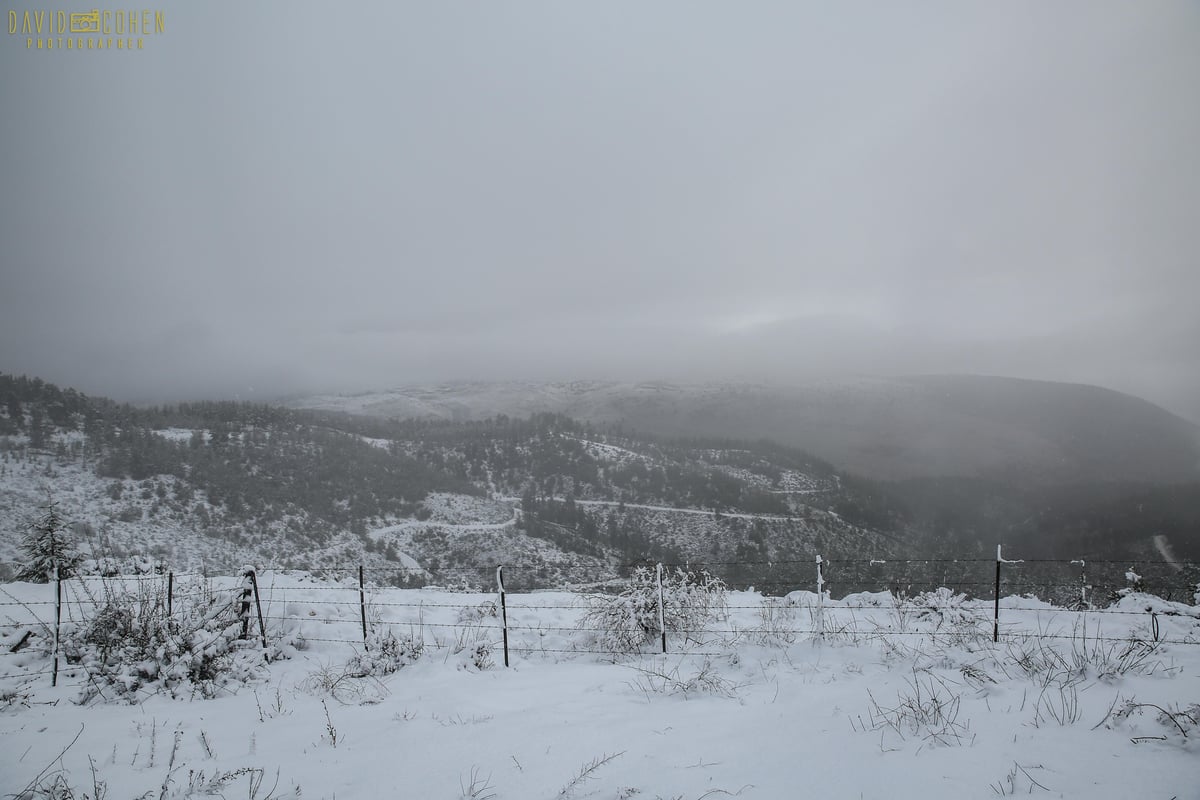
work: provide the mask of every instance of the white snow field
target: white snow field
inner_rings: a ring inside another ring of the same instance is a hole
[[[1198,798],[1200,782],[1200,608],[1134,594],[1104,611],[1071,612],[1022,596],[1002,600],[1000,643],[992,640],[991,602],[964,602],[946,591],[898,605],[888,594],[861,594],[816,605],[815,593],[795,593],[784,600],[731,591],[709,619],[691,633],[670,632],[665,656],[656,630],[645,636],[642,655],[610,655],[587,610],[586,596],[563,591],[507,595],[511,667],[505,668],[497,594],[466,594],[437,589],[368,589],[365,596],[374,652],[364,655],[357,581],[329,582],[301,574],[265,573],[259,577],[268,648],[255,636],[238,644],[223,676],[201,683],[145,677],[154,667],[133,664],[112,683],[99,682],[95,647],[82,663],[63,663],[56,688],[51,686],[54,586],[17,583],[0,590],[0,797],[117,798],[229,797],[550,799],[555,798],[967,798],[1015,795],[1080,798]],[[63,652],[94,608],[126,587],[144,599],[162,598],[164,578],[66,580]],[[175,587],[174,616],[210,593],[221,610],[237,602],[239,578],[180,578]],[[395,672],[376,669],[389,656]]]

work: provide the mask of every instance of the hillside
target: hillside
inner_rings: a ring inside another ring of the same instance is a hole
[[[670,442],[595,431],[566,417],[544,414],[520,420],[503,416],[481,422],[390,422],[364,417],[236,403],[206,403],[139,409],[89,397],[33,379],[0,377],[0,558],[13,560],[21,534],[49,497],[56,501],[90,551],[102,560],[130,559],[228,571],[245,562],[316,568],[364,563],[373,568],[394,567],[393,579],[403,584],[484,579],[497,563],[524,563],[531,580],[549,584],[607,580],[638,559],[722,562],[729,576],[758,581],[776,575],[765,569],[738,572],[731,562],[810,561],[816,552],[884,551],[889,535],[848,522],[832,509],[847,498],[830,467],[797,451],[764,443]]]
[[[537,412],[555,412],[595,423],[616,424],[658,435],[768,439],[803,449],[845,471],[885,480],[939,477],[983,478],[1025,487],[1102,482],[1173,483],[1200,480],[1200,428],[1143,400],[1097,387],[980,376],[924,376],[816,382],[798,386],[727,384],[687,385],[580,382],[557,384],[505,383],[464,383],[431,388],[405,388],[361,395],[296,398],[289,405],[397,418],[422,417],[456,420],[480,419],[500,413],[519,416]]]
[[[1188,580],[1194,562],[1200,555],[1200,482],[1167,487],[1098,483],[1030,489],[983,478],[929,478],[887,482],[845,473],[803,450],[763,440],[659,437],[548,413],[477,420],[395,419],[237,403],[202,403],[150,408],[124,406],[31,379],[0,376],[0,561],[14,561],[21,536],[49,498],[73,521],[75,536],[100,569],[125,564],[231,572],[244,563],[317,570],[369,568],[396,585],[489,584],[497,564],[515,565],[513,588],[571,585],[609,581],[644,559],[705,566],[735,585],[782,593],[811,582],[817,554],[826,559],[826,576],[841,590],[910,587],[953,578],[945,568],[912,559],[969,559],[954,570],[965,587],[990,587],[980,566],[999,543],[1030,558],[1110,560],[1106,575],[1088,572],[1096,585],[1123,586],[1126,559],[1161,564],[1153,579],[1171,588]],[[1049,566],[1036,579],[1063,585]]]

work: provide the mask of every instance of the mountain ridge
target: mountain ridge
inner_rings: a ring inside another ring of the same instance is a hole
[[[389,418],[420,417],[463,421],[501,414],[558,413],[595,423],[620,424],[655,435],[768,439],[803,449],[848,471],[884,480],[937,477],[979,477],[1032,486],[1104,481],[1162,484],[1200,479],[1200,427],[1136,396],[1090,385],[979,375],[915,375],[887,378],[830,379],[802,384],[574,381],[570,382],[455,382],[345,395],[317,395],[287,400],[290,407],[343,411]]]

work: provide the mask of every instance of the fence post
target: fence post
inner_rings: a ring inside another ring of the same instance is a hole
[[[665,615],[664,594],[662,578],[662,565],[661,562],[656,565],[656,577],[658,597],[658,613],[661,638],[661,649],[663,654],[667,654],[667,639],[665,625]]]
[[[252,587],[259,625],[261,639],[264,652],[264,658],[269,661],[269,657],[266,652],[268,646],[261,606],[260,596],[256,576],[256,572],[252,569],[249,574],[250,582]]]
[[[56,590],[55,613],[55,622],[53,648],[53,658],[52,687],[57,686],[57,678],[59,662],[59,653],[62,597],[61,577],[58,563],[54,564],[54,579]]]
[[[507,624],[506,603],[506,596],[502,574],[502,565],[498,565],[496,571],[496,577],[500,603],[503,634],[504,660],[504,664],[506,668],[510,666],[509,653],[509,633]]]
[[[823,561],[822,556],[818,554],[816,557],[817,598],[817,622],[820,628],[819,632],[823,633],[824,628],[823,621],[824,594]]]
[[[993,642],[999,642],[999,610],[1002,552],[1002,545],[998,544],[997,548],[994,591],[994,615]]]
[[[1080,601],[1081,609],[1086,609],[1087,605],[1086,593],[1087,589],[1086,578],[1086,562],[1082,558],[1069,562],[1073,565],[1079,565],[1081,569]]]
[[[173,598],[174,576],[173,571],[168,571],[167,596],[167,613],[168,619],[173,618]]]
[[[253,585],[250,577],[254,571],[253,567],[248,566],[244,566],[242,574],[243,579],[242,584],[242,592],[239,612],[239,616],[242,622],[242,629],[240,639],[245,640],[249,634],[250,611],[251,599],[253,591]]]
[[[367,622],[365,606],[364,575],[364,567],[360,564],[358,571],[359,590],[360,600],[360,613],[362,633],[365,651],[369,651]]]

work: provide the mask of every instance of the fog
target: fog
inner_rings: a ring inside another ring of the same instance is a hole
[[[1200,6],[1194,3],[1060,2],[971,3],[627,2],[354,3],[203,1],[162,6],[166,30],[133,52],[37,51],[6,27],[0,51],[0,368],[123,399],[263,398],[304,391],[347,391],[457,379],[743,380],[789,382],[830,374],[974,373],[1092,383],[1136,394],[1200,422]],[[60,3],[53,10],[87,11],[93,4]]]

